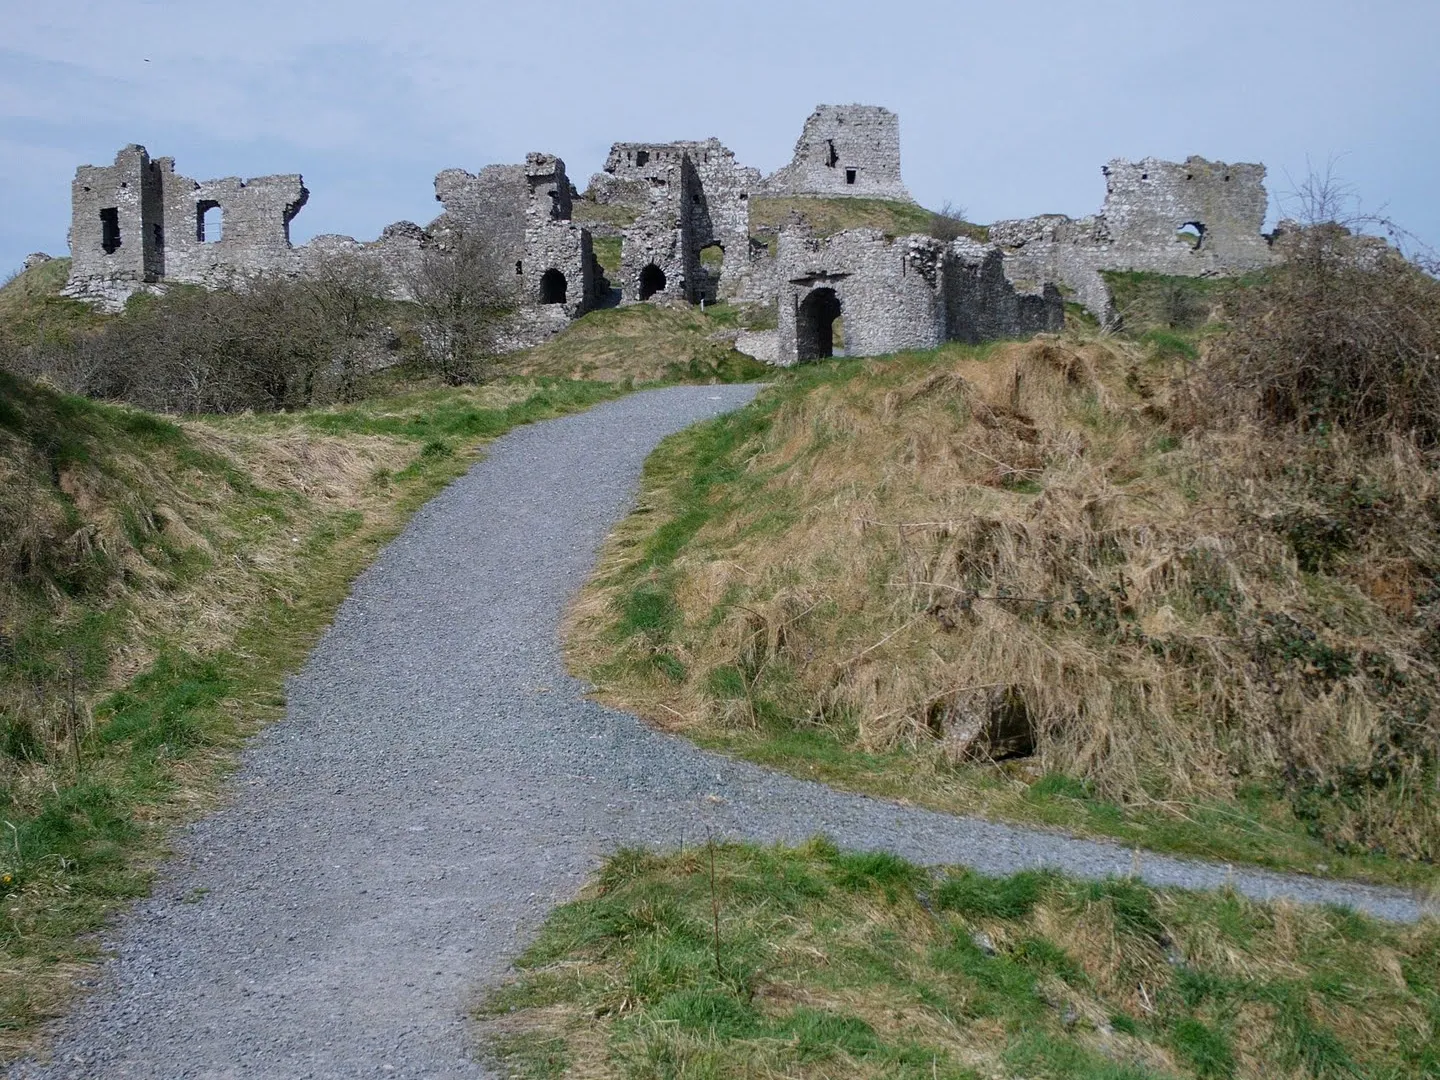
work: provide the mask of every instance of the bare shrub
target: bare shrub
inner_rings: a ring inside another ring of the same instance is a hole
[[[1386,219],[1347,210],[1353,200],[1331,174],[1307,178],[1296,195],[1302,221],[1283,228],[1278,240],[1286,261],[1254,288],[1234,291],[1226,308],[1228,331],[1212,348],[1200,397],[1210,405],[1208,411],[1244,412],[1268,422],[1319,431],[1341,426],[1357,437],[1382,440],[1390,434],[1412,436],[1423,446],[1440,442],[1440,284],[1426,269],[1425,260],[1410,258],[1378,237],[1363,235],[1358,229],[1379,227],[1393,236],[1403,235]]]
[[[938,211],[931,215],[928,228],[929,235],[946,243],[961,237],[973,237],[977,227],[966,221],[966,209],[947,200]]]
[[[506,286],[506,250],[497,236],[483,230],[454,226],[445,234],[441,243],[426,251],[408,278],[409,293],[415,306],[425,365],[454,385],[481,379],[488,373],[489,362],[497,351],[499,325],[513,305],[513,294]]]

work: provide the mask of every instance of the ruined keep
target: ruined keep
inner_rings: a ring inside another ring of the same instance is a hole
[[[899,116],[879,106],[852,105],[821,105],[811,114],[796,145],[792,162],[765,180],[766,195],[853,196],[913,201],[900,178]]]
[[[1181,164],[1148,158],[1136,163],[1117,158],[1104,167],[1106,197],[1100,214],[1076,220],[1059,214],[996,223],[989,230],[990,239],[1003,249],[1007,276],[1017,283],[1058,281],[1103,322],[1114,317],[1110,297],[1101,272],[1134,270],[1181,276],[1202,276],[1240,273],[1272,265],[1278,258],[1269,237],[1261,233],[1268,204],[1264,165],[1215,163],[1193,155]]]
[[[738,165],[734,153],[716,139],[660,143],[614,143],[602,172],[592,177],[587,195],[599,204],[624,207],[634,212],[634,220],[622,232],[621,289],[625,302],[659,299],[714,302],[732,294],[734,281],[749,259],[749,197],[761,182],[758,170]]]
[[[891,240],[878,230],[856,228],[823,239],[781,233],[778,255],[778,342],[776,362],[784,365],[833,355],[837,344],[832,333],[836,318],[843,320],[845,353],[849,355],[871,355],[935,347],[948,340],[974,342],[1060,330],[1064,320],[1063,300],[1056,286],[1048,284],[1028,294],[1020,292],[1005,278],[1000,249],[961,238],[948,244],[931,237],[915,235]]]
[[[143,146],[133,144],[120,149],[111,166],[80,166],[72,184],[71,269],[68,294],[113,307],[146,284],[175,281],[213,286],[227,283],[238,272],[288,271],[294,262],[288,227],[310,194],[297,173],[244,180],[235,177],[199,182],[176,173],[173,158],[151,159]]]
[[[590,233],[572,221],[573,191],[562,160],[554,155],[530,152],[524,165],[490,165],[474,175],[460,169],[443,170],[435,179],[436,197],[445,211],[430,227],[431,234],[440,238],[452,230],[479,230],[500,249],[499,264],[514,267],[513,281],[519,306],[531,309],[553,309],[553,318],[574,318],[596,306],[599,271],[594,258]]]

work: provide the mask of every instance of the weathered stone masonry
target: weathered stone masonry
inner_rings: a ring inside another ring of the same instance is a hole
[[[856,229],[819,239],[781,233],[777,258],[779,279],[777,363],[788,364],[833,355],[832,324],[842,317],[847,355],[872,355],[934,347],[949,339],[971,342],[1060,330],[1065,314],[1059,291],[1051,284],[1030,295],[1021,294],[1005,279],[1000,249],[961,239],[948,244],[925,235],[889,239],[877,230]]]
[[[151,159],[143,146],[123,147],[110,167],[80,166],[72,188],[71,271],[66,293],[115,310],[133,293],[173,283],[223,287],[255,274],[304,275],[318,260],[338,255],[375,262],[392,296],[406,298],[411,272],[426,249],[443,249],[455,229],[483,229],[515,267],[513,282],[517,305],[537,327],[557,328],[595,305],[597,276],[589,234],[570,221],[572,188],[560,158],[532,152],[524,165],[493,165],[474,175],[455,168],[436,177],[436,196],[445,210],[427,229],[406,221],[387,226],[378,240],[364,244],[346,236],[324,235],[299,248],[290,244],[289,225],[309,197],[300,175],[197,181],[176,174],[172,158]]]
[[[1007,276],[1019,283],[1059,281],[1091,312],[1107,322],[1112,316],[1110,297],[1100,271],[1136,270],[1182,276],[1233,274],[1269,266],[1278,258],[1262,228],[1268,204],[1264,165],[1213,162],[1194,156],[1179,164],[1148,158],[1136,163],[1116,158],[1105,167],[1106,199],[1099,215],[1076,220],[1060,215],[998,222],[990,227],[990,239],[1004,250]]]
[[[811,237],[801,215],[780,230],[774,254],[749,232],[752,197],[824,198],[849,196],[911,201],[901,178],[898,116],[880,107],[820,105],[806,122],[791,162],[767,178],[740,163],[718,139],[613,145],[602,172],[591,178],[587,199],[625,212],[601,217],[608,235],[621,237],[620,301],[777,303],[779,329],[761,351],[785,364],[829,353],[833,320],[843,315],[847,352],[871,354],[1059,329],[1064,317],[1059,286],[1106,322],[1114,316],[1103,271],[1138,270],[1177,275],[1231,274],[1271,265],[1280,255],[1262,231],[1267,204],[1263,166],[1188,159],[1183,163],[1115,160],[1105,167],[1106,197],[1101,213],[1077,220],[1056,214],[991,225],[989,244],[854,230],[823,239]],[[444,170],[434,182],[443,211],[428,227],[398,221],[372,242],[323,235],[298,248],[290,244],[289,225],[309,197],[300,175],[196,181],[180,175],[169,158],[150,159],[143,146],[130,145],[108,166],[80,166],[73,186],[72,269],[66,292],[116,310],[131,294],[176,282],[218,287],[258,274],[304,275],[335,255],[373,262],[392,297],[405,298],[421,258],[451,250],[459,231],[477,230],[498,246],[503,275],[514,291],[517,314],[507,340],[516,347],[539,340],[600,303],[607,285],[595,258],[591,233],[571,219],[575,194],[562,159],[532,152],[523,164]]]
[[[912,201],[900,177],[899,117],[885,108],[860,105],[820,105],[807,120],[790,164],[773,174],[764,184],[767,195],[859,196]]]

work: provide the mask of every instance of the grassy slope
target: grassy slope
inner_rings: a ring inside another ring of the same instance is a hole
[[[723,304],[705,309],[647,304],[637,304],[590,312],[543,345],[497,363],[500,371],[518,375],[642,382],[673,380],[736,382],[767,379],[774,370],[734,350],[729,341],[715,339],[712,335],[739,327],[742,313]]]
[[[1415,1077],[1440,1075],[1440,925],[1392,928],[1346,912],[1254,904],[1238,897],[1153,890],[1128,880],[1085,884],[1038,872],[992,880],[961,869],[930,873],[888,856],[844,853],[817,840],[799,849],[720,845],[659,857],[633,851],[616,854],[578,900],[554,911],[511,982],[492,994],[479,1009],[485,1039],[510,1075],[528,1080],[565,1076],[683,1077],[884,1077],[920,1080],[990,1076],[1138,1080],[1142,1077]]]
[[[617,531],[573,613],[570,660],[612,700],[712,747],[855,790],[1124,839],[1126,843],[1298,870],[1415,883],[1429,880],[1440,828],[1422,747],[1401,751],[1377,772],[1368,754],[1422,730],[1436,691],[1423,605],[1434,535],[1434,478],[1410,460],[1348,460],[1345,475],[1258,435],[1177,437],[1162,419],[1170,363],[1150,351],[1105,343],[1039,343],[813,366],[781,382],[750,408],[667,441],[648,463],[641,510]],[[949,736],[1008,686],[1038,721],[1037,757],[1000,768],[956,757]],[[1349,511],[1364,525],[1338,539],[1324,524]]]
[[[621,388],[603,383],[514,384],[405,393],[344,408],[291,415],[174,420],[61,395],[0,374],[0,555],[0,803],[5,829],[0,855],[0,1059],[26,1049],[42,1023],[62,1011],[75,978],[100,951],[93,934],[112,911],[145,892],[169,825],[208,808],[244,737],[283,709],[283,678],[300,664],[357,574],[420,504],[473,461],[484,441],[515,425],[563,413],[617,395]]]
[[[892,200],[869,198],[756,197],[750,201],[750,226],[753,236],[771,236],[794,216],[801,217],[816,236],[827,236],[847,229],[862,228],[878,229],[890,237],[928,232],[934,216],[932,212],[915,204]],[[987,235],[983,226],[967,225],[967,233],[977,240],[984,240]]]

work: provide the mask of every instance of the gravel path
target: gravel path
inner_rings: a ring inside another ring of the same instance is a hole
[[[683,387],[645,392],[569,417],[516,430],[493,445],[487,458],[423,509],[360,581],[289,692],[289,712],[246,752],[230,805],[182,834],[181,852],[148,900],[120,925],[101,985],[62,1032],[51,1067],[22,1067],[25,1077],[479,1077],[464,1015],[476,989],[501,973],[554,903],[570,897],[603,854],[622,844],[674,845],[706,834],[796,842],[823,830],[844,846],[888,849],[927,863],[965,863],[993,873],[1046,864],[1086,877],[1131,871],[1132,855],[1114,846],[948,816],[842,793],[711,755],[591,702],[563,669],[556,629],[568,597],[583,583],[598,546],[632,499],[642,462],[663,435],[749,401],[752,387]],[[1398,892],[1245,871],[1234,874],[1234,886],[1254,896],[1348,903],[1394,920],[1416,918],[1415,901]],[[1216,887],[1227,877],[1224,867],[1148,855],[1142,875],[1154,883]]]

